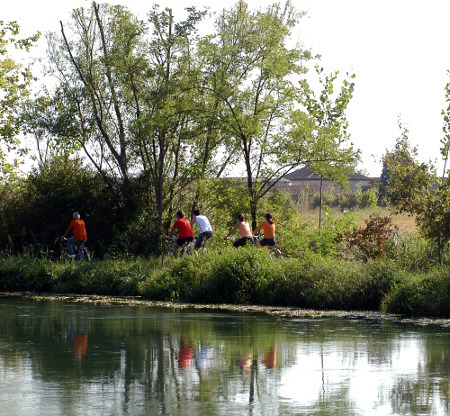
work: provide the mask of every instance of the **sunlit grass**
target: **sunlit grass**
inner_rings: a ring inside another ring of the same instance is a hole
[[[379,207],[374,207],[376,208],[353,209],[349,211],[351,214],[357,227],[361,226],[365,226],[371,215],[380,216],[387,216],[392,218],[392,224],[398,227],[400,231],[416,231],[415,217],[407,214],[394,214],[393,211],[387,208]],[[305,209],[303,208],[299,210],[299,214],[305,221],[318,224],[319,220],[319,209]],[[345,212],[339,208],[330,208],[328,213],[336,219],[342,218],[345,214]]]

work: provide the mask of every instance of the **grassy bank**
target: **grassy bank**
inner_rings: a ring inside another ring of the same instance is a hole
[[[252,248],[236,250],[228,247],[223,247],[195,257],[185,257],[162,269],[159,259],[109,259],[82,264],[57,263],[53,261],[22,256],[2,256],[0,264],[0,291],[30,291],[40,293],[54,293],[91,294],[121,296],[141,296],[146,299],[196,303],[225,303],[251,305],[288,306],[322,310],[357,310],[382,311],[416,317],[429,317],[450,318],[450,268],[446,266],[435,266],[419,272],[408,271],[392,261],[372,260],[365,263],[349,261],[337,258],[326,258],[312,254],[278,261],[271,259],[267,252]]]

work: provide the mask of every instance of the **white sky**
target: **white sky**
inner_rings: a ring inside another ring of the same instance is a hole
[[[450,68],[450,51],[446,51],[450,35],[450,0],[291,0],[298,10],[307,11],[307,16],[300,20],[298,39],[303,45],[322,57],[320,64],[327,74],[338,69],[342,75],[349,71],[356,74],[354,95],[347,112],[352,142],[362,150],[362,161],[358,167],[365,170],[371,176],[379,176],[381,172],[381,157],[387,149],[392,149],[400,132],[398,125],[399,116],[408,129],[411,143],[418,146],[420,160],[425,162],[429,160],[437,161],[438,173],[442,170],[443,163],[440,154],[443,122],[442,109],[446,108],[444,87],[450,79],[447,73]],[[68,21],[70,9],[81,5],[89,7],[91,3],[85,0],[13,0],[1,5],[0,19],[6,21],[17,20],[24,34],[40,31],[59,31],[59,21]],[[173,8],[175,17],[187,6],[207,6],[214,10],[231,7],[235,0],[168,0],[164,1],[122,0],[110,0],[109,3],[121,3],[143,18],[154,3]],[[270,0],[246,0],[251,8],[263,8],[274,2]]]

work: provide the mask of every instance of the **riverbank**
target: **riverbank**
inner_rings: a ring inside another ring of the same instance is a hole
[[[163,268],[158,258],[142,259],[111,259],[81,264],[59,263],[45,259],[28,258],[23,256],[4,256],[0,264],[0,292],[31,292],[36,293],[111,296],[135,296],[142,300],[168,302],[172,304],[211,305],[269,306],[287,311],[291,308],[301,310],[354,312],[363,311],[401,315],[407,318],[450,318],[450,268],[446,266],[433,267],[421,272],[407,272],[391,261],[369,261],[365,263],[353,262],[336,258],[330,259],[314,256],[274,261],[265,251],[250,249],[225,250],[220,253],[201,253],[199,257],[187,256]]]
[[[412,318],[407,318],[401,315],[369,311],[332,311],[304,309],[291,307],[280,307],[253,305],[211,304],[203,304],[177,303],[165,301],[149,301],[137,296],[112,296],[60,294],[38,294],[27,292],[0,292],[0,298],[16,298],[29,299],[40,302],[62,301],[72,303],[82,303],[107,306],[112,305],[140,306],[173,309],[185,309],[239,313],[253,313],[282,318],[313,319],[329,318],[362,319],[370,321],[382,320],[390,320],[404,324],[427,325],[438,325],[446,328],[450,328],[450,319]]]

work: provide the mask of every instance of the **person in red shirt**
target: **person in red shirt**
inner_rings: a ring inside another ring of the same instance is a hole
[[[172,237],[173,233],[178,229],[178,238],[176,241],[174,249],[174,257],[177,257],[179,247],[183,246],[184,244],[192,242],[195,236],[194,232],[191,226],[190,221],[185,218],[185,213],[181,210],[176,213],[177,219],[174,223],[171,231],[168,237]]]
[[[74,258],[76,255],[74,251],[74,247],[73,247],[75,243],[84,243],[87,239],[87,235],[84,221],[80,219],[80,214],[77,212],[73,212],[73,219],[70,223],[62,238],[66,238],[72,231],[73,236],[67,239],[67,244],[70,257]]]

